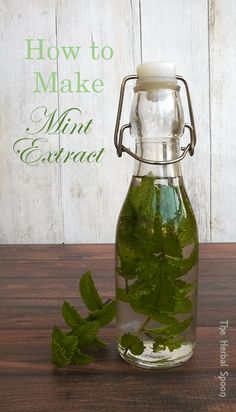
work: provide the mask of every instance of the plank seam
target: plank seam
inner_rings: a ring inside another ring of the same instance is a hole
[[[210,28],[211,12],[211,0],[207,0],[208,12],[208,76],[209,88],[208,86],[209,94],[209,127],[210,147],[210,212],[210,244],[212,241],[212,237],[213,239],[212,232],[212,181],[212,137],[211,116],[211,32]]]
[[[59,169],[60,189],[60,203],[59,201],[61,208],[61,221],[62,239],[63,245],[65,241],[64,230],[64,209],[63,205],[62,186],[62,166],[59,161]],[[56,43],[56,47],[58,47],[58,0],[55,0],[55,29]],[[59,59],[56,60],[57,76],[57,100],[58,112],[58,116],[59,118],[60,110],[59,87]],[[59,151],[61,148],[61,136],[60,129],[58,133],[59,143]]]
[[[141,0],[139,0],[139,17],[140,33],[140,53],[141,63],[143,63],[143,52],[142,47],[143,49],[142,40],[142,19],[141,4]]]

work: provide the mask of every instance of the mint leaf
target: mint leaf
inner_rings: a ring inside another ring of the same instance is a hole
[[[163,255],[167,255],[168,256],[182,258],[182,249],[179,238],[175,232],[174,228],[167,224],[163,224],[162,227],[162,251]]]
[[[116,304],[114,300],[112,300],[103,306],[103,308],[95,311],[91,312],[87,318],[87,320],[96,320],[99,322],[100,326],[104,326],[108,324],[114,319],[116,311]]]
[[[71,360],[71,364],[79,365],[84,366],[82,365],[86,365],[94,361],[94,358],[92,356],[82,353],[78,347],[77,347],[72,356]]]
[[[55,326],[52,332],[52,343],[56,342],[57,343],[61,343],[63,339],[64,339],[66,335],[61,331],[61,329],[56,326]]]
[[[65,321],[67,325],[73,328],[74,328],[86,322],[85,319],[83,319],[79,313],[72,305],[65,301],[63,304],[62,309],[62,314]]]
[[[82,297],[90,312],[86,318],[83,318],[73,305],[65,301],[61,307],[61,311],[66,324],[70,327],[69,331],[65,333],[56,326],[54,328],[52,332],[52,339],[51,343],[52,355],[52,363],[57,367],[65,367],[71,365],[85,365],[90,363],[95,359],[83,351],[90,347],[100,349],[106,347],[106,344],[97,337],[100,327],[109,323],[114,318],[115,312],[115,301],[111,300],[104,304],[103,304],[95,286],[90,272],[86,272],[81,278],[80,283],[80,292]]]
[[[156,338],[153,344],[153,351],[156,352],[165,350],[168,348],[171,352],[176,349],[180,348],[183,341],[183,339],[175,340],[171,336],[167,337],[160,336]]]
[[[168,345],[168,338],[162,336],[158,336],[155,340],[153,344],[153,351],[156,352],[163,350],[163,351],[166,350],[166,349]]]
[[[188,328],[192,321],[192,316],[190,316],[190,317],[183,321],[179,321],[174,318],[172,318],[173,320],[171,324],[170,322],[170,325],[166,327],[152,328],[145,329],[146,332],[154,338],[160,335],[177,335],[179,334]]]
[[[131,334],[132,333],[127,333],[123,335],[122,335],[120,339],[120,343],[123,349],[128,350],[134,355],[141,355],[143,352],[145,348],[145,347],[141,339],[136,336]]]
[[[182,332],[189,327],[193,320],[193,318],[191,315],[190,317],[181,322],[176,322],[176,323],[173,328],[173,333],[176,335]]]
[[[88,343],[88,346],[90,346],[97,349],[103,349],[107,347],[107,344],[100,339],[99,339],[96,337],[95,339]]]
[[[71,353],[73,353],[78,343],[78,340],[76,336],[65,336],[65,337],[61,343],[62,346],[68,358],[71,358]]]
[[[120,241],[117,247],[118,247],[118,252],[120,259],[120,267],[119,274],[127,279],[131,279],[136,277],[137,275],[136,270],[137,272],[138,266],[138,261],[139,261],[138,257],[139,257],[135,250],[130,247],[129,245],[124,242]]]
[[[63,333],[58,327],[54,327],[52,334],[52,350],[53,354],[52,361],[57,367],[63,367],[67,366],[71,363],[71,359],[78,343],[77,337],[73,336],[68,336]]]
[[[66,357],[66,356],[65,352],[63,348],[60,344],[55,343],[53,344],[52,345],[52,354],[53,352],[52,359],[52,363],[57,367],[65,367],[69,365],[70,363],[70,358]]]
[[[80,280],[79,288],[81,296],[88,309],[88,310],[93,311],[103,308],[103,304],[101,299],[97,291],[91,275],[91,272],[87,272],[82,275],[82,276]]]
[[[129,198],[130,202],[137,214],[137,217],[144,219],[147,223],[151,223],[155,216],[156,206],[158,202],[158,195],[154,184],[155,180],[155,176],[143,176],[140,186],[132,188],[129,194]]]
[[[85,324],[81,325],[74,329],[73,328],[73,333],[78,339],[80,346],[82,346],[86,345],[94,340],[96,337],[100,326],[98,321],[87,321]]]

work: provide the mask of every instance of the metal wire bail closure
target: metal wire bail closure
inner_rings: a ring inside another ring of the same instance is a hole
[[[187,98],[190,120],[191,124],[185,123],[184,128],[188,129],[190,133],[190,143],[185,147],[181,147],[182,153],[180,156],[174,159],[165,161],[153,161],[146,159],[144,159],[137,155],[128,148],[123,145],[123,137],[125,129],[131,129],[131,123],[125,124],[120,127],[120,122],[123,104],[124,95],[126,84],[129,80],[133,80],[138,79],[138,75],[129,75],[124,78],[121,84],[117,115],[114,136],[114,144],[116,148],[118,157],[121,157],[123,152],[127,153],[135,159],[148,164],[159,165],[163,165],[172,164],[181,161],[186,155],[189,151],[190,156],[193,156],[196,143],[196,134],[195,125],[192,107],[188,84],[186,80],[181,76],[177,75],[176,77],[179,81],[183,82],[185,89]]]

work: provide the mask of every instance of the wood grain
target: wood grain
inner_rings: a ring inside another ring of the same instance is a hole
[[[76,42],[82,46],[80,59],[72,62],[60,60],[59,65],[59,78],[73,78],[74,72],[80,70],[82,78],[93,80],[98,78],[104,80],[104,91],[100,93],[84,93],[80,94],[72,93],[60,93],[59,98],[60,113],[69,107],[78,107],[83,111],[82,119],[93,119],[93,128],[88,135],[61,135],[61,146],[70,148],[76,152],[80,150],[94,151],[104,147],[106,151],[102,163],[88,163],[62,164],[62,191],[64,218],[64,243],[97,243],[114,242],[116,223],[121,206],[127,191],[131,177],[133,160],[125,155],[119,160],[114,147],[113,137],[120,85],[122,78],[129,73],[133,73],[136,65],[140,61],[139,10],[137,1],[114,1],[99,0],[95,2],[91,0],[82,0],[78,6],[78,0],[59,0],[57,14],[57,38],[58,44],[72,44]],[[113,58],[109,60],[93,60],[91,56],[91,47],[92,41],[98,47],[97,51],[101,56],[101,48],[108,45],[113,48]],[[131,101],[132,85],[128,89],[124,107],[124,122],[128,121]]]
[[[54,324],[64,327],[60,312],[61,303],[66,299],[84,310],[77,294],[78,282],[81,275],[84,271],[91,269],[98,287],[104,299],[114,297],[114,245],[64,245],[0,246],[0,380],[1,411],[6,412],[78,411],[83,412],[99,411],[106,412],[114,411],[121,412],[127,411],[194,412],[233,412],[236,407],[236,383],[235,379],[236,359],[236,351],[235,347],[236,331],[235,295],[236,285],[236,244],[207,244],[200,247],[199,294],[197,341],[194,358],[179,368],[163,371],[146,371],[130,366],[119,358],[116,348],[114,323],[103,330],[101,335],[109,344],[108,349],[97,352],[96,361],[87,367],[74,367],[58,370],[50,364],[50,335]],[[224,400],[218,397],[219,385],[217,377],[220,371],[219,360],[219,347],[220,337],[218,328],[220,320],[229,319],[230,326],[227,336],[229,343],[229,376],[227,380],[227,396]]]
[[[26,43],[25,39],[30,38],[35,39],[39,38],[46,39],[47,44],[54,45],[56,40],[55,29],[55,1],[40,0],[36,2],[28,0],[16,1],[12,0],[8,1],[3,0],[1,4],[0,23],[0,40],[1,54],[0,83],[1,90],[0,97],[0,126],[1,130],[0,149],[1,153],[0,172],[0,243],[21,243],[38,242],[61,243],[63,239],[61,220],[62,216],[60,192],[60,172],[58,164],[40,164],[29,166],[22,162],[14,152],[12,147],[16,140],[25,137],[29,137],[25,131],[27,127],[31,127],[30,114],[38,106],[45,105],[51,111],[57,109],[57,95],[53,93],[48,93],[45,100],[45,94],[33,92],[35,88],[34,72],[38,71],[47,75],[56,70],[56,61],[47,59],[43,60],[25,60],[26,54]],[[56,135],[45,146],[45,150],[58,150],[59,146],[58,136]]]
[[[182,0],[175,1],[169,0],[141,0],[142,42],[142,49],[143,61],[172,61],[176,62],[177,73],[185,77],[189,85],[195,117],[197,136],[197,144],[194,157],[187,156],[182,163],[184,180],[198,223],[201,242],[208,242],[210,238],[210,147],[209,124],[209,86],[208,71],[209,67],[208,60],[208,17],[207,0],[194,1]],[[185,122],[189,122],[188,110],[184,90],[181,86],[181,97],[184,107]],[[181,142],[183,147],[189,139],[188,132]]]
[[[235,38],[236,36],[236,13],[235,2],[232,0],[225,2],[218,0],[210,1],[210,68],[211,90],[211,108],[212,154],[212,240],[215,242],[235,241],[236,223],[235,195],[236,191],[235,170],[235,160],[236,144],[233,132],[233,126],[236,116],[235,95],[234,91],[236,86],[236,82],[233,68],[236,64]]]

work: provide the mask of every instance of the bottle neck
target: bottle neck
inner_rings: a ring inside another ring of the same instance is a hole
[[[142,139],[142,141],[136,142],[136,154],[144,159],[147,159],[153,161],[167,161],[172,160],[176,158],[180,155],[180,146],[178,138],[170,138],[167,142],[153,141],[153,139]],[[165,165],[154,165],[135,160],[134,165],[134,175],[139,177],[144,176],[151,173],[153,175],[158,178],[163,178],[178,177],[182,176],[181,164],[178,162]]]
[[[183,133],[184,121],[183,110],[178,87],[171,87],[157,84],[152,86],[144,85],[140,88],[136,87],[136,91],[134,97],[130,115],[131,131],[132,136],[136,139],[136,154],[142,158],[154,161],[167,161],[175,159],[180,156],[180,139]],[[166,178],[177,177],[182,175],[180,162],[164,165],[152,165],[137,161],[135,161],[134,171],[134,175],[139,176],[143,176],[149,173],[161,178]]]

